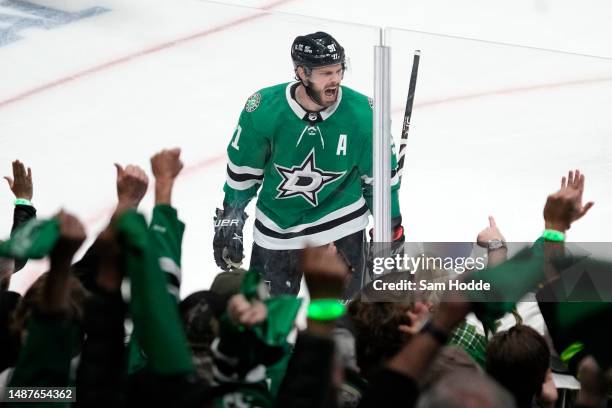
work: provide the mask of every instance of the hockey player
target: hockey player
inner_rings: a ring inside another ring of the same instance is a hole
[[[240,264],[243,258],[243,227],[247,216],[243,210],[259,190],[254,223],[254,238],[250,267],[259,271],[270,286],[271,294],[298,294],[302,274],[298,269],[299,250],[307,245],[315,246],[333,243],[355,271],[347,288],[347,297],[359,289],[365,264],[364,245],[364,232],[372,206],[372,135],[373,123],[372,100],[350,88],[340,85],[345,71],[345,53],[343,48],[330,34],[319,32],[295,38],[291,51],[297,81],[264,88],[248,98],[227,150],[228,158],[224,208],[216,211],[213,247],[216,263],[224,270]],[[395,240],[404,242],[397,192],[398,180],[394,169],[392,175],[392,214]],[[392,167],[397,167],[394,153]]]

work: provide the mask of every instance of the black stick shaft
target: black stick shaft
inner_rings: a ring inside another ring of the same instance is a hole
[[[405,147],[406,147],[414,101],[418,72],[420,57],[420,50],[416,50],[413,59],[412,69],[410,78],[408,95],[407,98],[401,135],[400,148],[398,162],[397,172],[399,176],[399,181],[401,184],[401,181],[403,170],[405,154]]]

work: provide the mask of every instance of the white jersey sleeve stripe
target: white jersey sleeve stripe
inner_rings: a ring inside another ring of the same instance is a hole
[[[247,166],[239,166],[233,163],[232,163],[230,159],[228,159],[228,166],[232,172],[233,172],[237,174],[248,174],[256,176],[262,176],[264,172],[264,170]]]

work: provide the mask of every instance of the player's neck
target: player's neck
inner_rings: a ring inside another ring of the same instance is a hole
[[[312,112],[318,112],[326,108],[318,104],[311,99],[307,93],[303,85],[299,84],[296,90],[295,94],[295,98],[299,105],[307,111]]]

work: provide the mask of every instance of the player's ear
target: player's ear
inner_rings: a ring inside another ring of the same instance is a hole
[[[296,69],[296,78],[302,82],[306,82],[308,76],[304,67],[300,66],[299,65]]]

